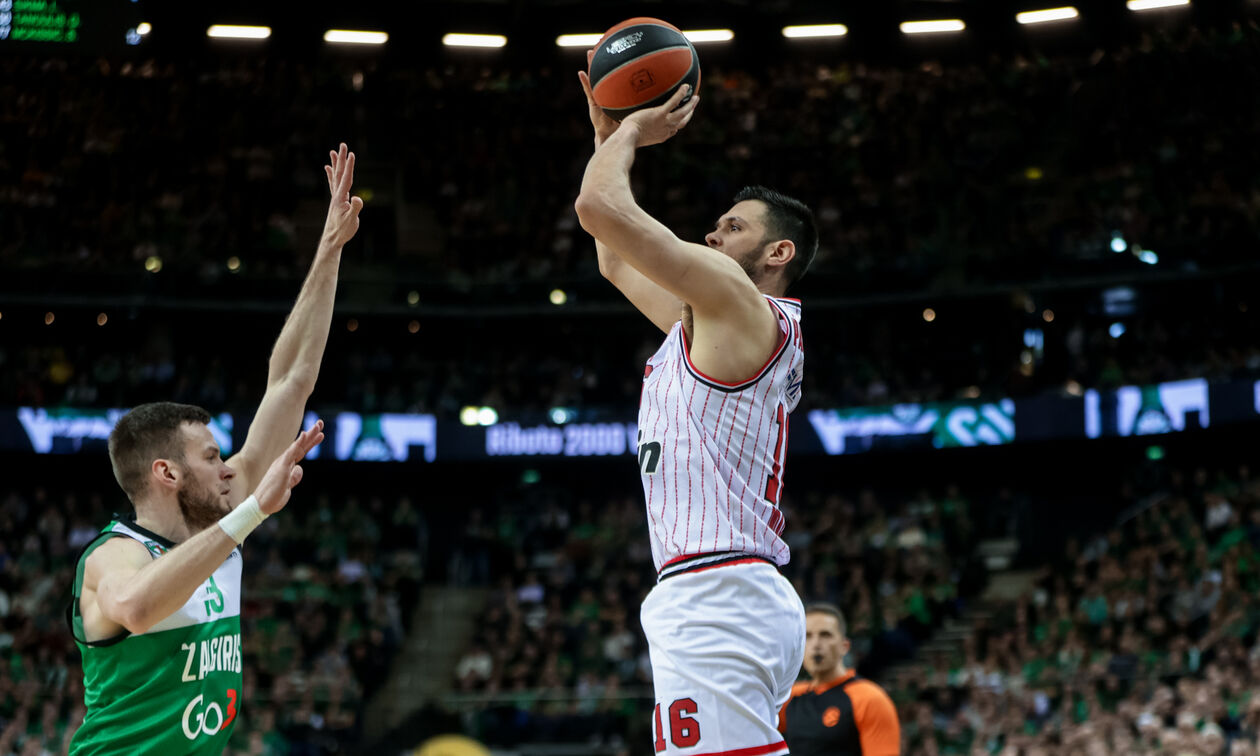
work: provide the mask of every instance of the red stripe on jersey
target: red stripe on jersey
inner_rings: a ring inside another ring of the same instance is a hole
[[[702,546],[703,541],[705,520],[707,513],[707,492],[704,486],[704,474],[705,466],[701,465],[699,487],[701,492],[702,500],[699,537],[697,543]],[[701,412],[701,417],[706,416],[708,404],[712,394],[712,389],[706,387],[706,397]],[[702,445],[705,439],[702,437],[700,440]],[[692,545],[688,541],[687,546]],[[689,494],[690,492],[690,481],[689,483]]]
[[[757,459],[756,452],[762,447],[761,434],[765,419],[764,413],[758,417],[758,427],[749,458],[749,470],[747,475],[743,477],[742,498],[746,498],[749,482],[755,471]],[[773,375],[771,380],[767,382],[765,394],[762,400],[762,405],[768,400],[770,392],[775,386]],[[757,528],[753,527],[753,547],[755,551],[757,544]],[[741,524],[743,511],[745,507],[741,507]],[[740,462],[742,465],[742,449]],[[775,373],[779,370],[776,366]]]
[[[664,415],[660,402],[660,384],[658,383],[652,395],[651,409],[656,413],[653,425],[652,440],[658,440],[660,422]],[[665,522],[664,517],[665,507],[663,502],[659,518],[652,514],[649,506],[649,514],[654,522],[654,531],[659,531],[658,542],[664,544],[664,530]],[[656,476],[649,476],[648,502],[652,501]],[[673,375],[671,375],[670,384],[672,386]]]
[[[771,514],[769,522],[769,526],[776,536],[781,536],[783,532],[785,524],[785,519],[781,511],[782,510],[775,509]]]
[[[724,459],[729,460],[729,448],[730,444],[733,439],[733,432],[727,437],[727,445],[723,455]],[[732,414],[732,418],[738,417],[740,401],[743,397],[742,393],[736,399],[735,407]],[[727,490],[729,491],[736,471],[734,465],[727,480],[726,485]],[[727,550],[731,551],[735,551],[733,542],[734,532],[734,528],[730,528],[730,543]],[[742,506],[741,508],[741,531],[742,529]],[[727,515],[730,519],[729,505]],[[747,429],[745,425],[745,438]],[[721,503],[719,499],[719,508],[721,507]],[[741,440],[741,448],[743,443]]]
[[[776,420],[780,430],[773,454],[774,462],[771,475],[767,484],[765,497],[771,504],[778,506],[780,500],[781,484],[780,479],[783,467],[783,455],[787,432],[787,417],[784,404],[780,403],[777,411]]]
[[[675,564],[684,561],[701,557],[709,556],[712,554],[700,552],[702,553],[696,553],[684,554],[673,558],[661,565],[660,572]]]
[[[675,507],[677,508],[678,501],[677,486],[677,444],[671,444],[672,467],[674,479]],[[671,372],[671,376],[669,386],[666,390],[666,402],[665,411],[668,412],[668,399],[677,376],[676,372]],[[668,507],[669,491],[665,490],[662,503],[662,522]],[[678,396],[675,411],[675,427],[677,427],[677,421],[678,411],[681,407],[681,398]],[[672,533],[670,540],[676,550],[681,550]],[[677,523],[677,512],[675,512],[675,530]]]
[[[691,438],[692,432],[692,427],[690,423],[686,424],[687,429],[688,447],[687,455],[686,468],[688,474],[687,519],[687,523],[685,534],[684,549],[690,546],[690,523],[692,507],[692,476],[690,475],[692,442]],[[688,407],[692,406],[697,384],[693,384],[691,393],[688,400]],[[677,525],[677,519],[675,525],[675,530]]]

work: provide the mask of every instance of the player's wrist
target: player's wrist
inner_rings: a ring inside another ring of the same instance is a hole
[[[621,123],[615,134],[622,135],[628,140],[637,145],[643,130],[642,126],[638,119],[628,118]]]
[[[251,495],[232,511],[220,518],[217,524],[235,543],[242,544],[248,535],[270,516],[263,512],[255,495]]]

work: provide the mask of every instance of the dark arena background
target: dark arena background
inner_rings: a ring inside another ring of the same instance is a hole
[[[792,558],[784,570],[805,601],[833,601],[847,615],[852,666],[887,689],[899,710],[903,754],[1256,754],[1260,724],[1260,466],[1255,452],[1260,406],[1260,2],[1078,0],[1060,21],[1021,23],[1055,1],[705,2],[171,2],[108,0],[0,0],[0,754],[63,754],[84,712],[80,658],[63,621],[78,550],[128,502],[112,478],[104,440],[124,408],[161,399],[204,405],[223,451],[239,450],[266,382],[267,357],[317,245],[328,200],[320,165],[342,140],[356,152],[362,228],[345,250],[330,340],[308,415],[329,427],[289,505],[244,546],[244,693],[229,753],[607,756],[653,754],[651,673],[637,608],[655,580],[634,453],[642,367],[661,337],[599,274],[593,246],[573,210],[592,135],[577,75],[591,41],[559,47],[559,35],[596,33],[632,15],[658,16],[694,33],[703,73],[697,116],[673,141],[641,151],[632,176],[638,202],[685,239],[699,241],[745,183],[774,186],[815,208],[822,237],[816,264],[798,287],[807,354],[802,403],[792,416],[783,508]],[[380,45],[325,42],[328,29],[386,32]],[[783,27],[843,23],[843,36],[786,37]],[[267,27],[255,40],[207,36],[209,26]],[[957,30],[911,35],[902,22],[944,20]]]

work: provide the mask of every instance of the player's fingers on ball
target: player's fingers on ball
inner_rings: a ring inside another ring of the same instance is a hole
[[[587,50],[586,55],[587,61],[589,66],[596,52],[594,48]]]

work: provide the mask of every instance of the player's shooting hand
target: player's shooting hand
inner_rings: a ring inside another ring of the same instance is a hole
[[[297,438],[272,464],[253,493],[259,503],[260,510],[265,514],[273,514],[284,508],[290,497],[291,489],[299,483],[303,476],[303,471],[298,463],[316,446],[324,439],[322,420],[318,420],[312,428],[299,434]]]
[[[330,151],[330,165],[324,166],[329,184],[331,199],[324,232],[325,238],[338,247],[342,246],[354,236],[359,227],[359,214],[363,207],[363,200],[356,196],[352,197],[349,192],[353,183],[355,156],[353,152],[349,152],[346,143],[341,143],[338,151]]]
[[[589,116],[595,131],[595,144],[597,149],[611,134],[615,132],[619,124],[616,120],[607,115],[600,106],[596,104],[593,94],[588,73],[584,71],[579,71],[578,75],[587,99]],[[588,50],[587,55],[588,67],[594,55],[595,50]]]
[[[625,118],[622,122],[623,126],[633,125],[639,130],[635,146],[642,147],[662,143],[666,141],[687,125],[693,116],[700,97],[694,96],[683,106],[682,101],[691,90],[690,85],[684,84],[677,89],[669,101],[658,107],[636,111]]]

